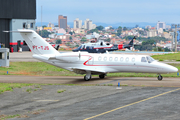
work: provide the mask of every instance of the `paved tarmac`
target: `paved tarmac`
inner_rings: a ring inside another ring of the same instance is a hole
[[[119,81],[121,85],[130,86],[139,86],[158,87],[180,87],[180,79],[178,78],[163,78],[163,80],[162,81],[158,81],[157,78],[153,77],[154,78],[144,77],[108,77],[108,76],[104,79],[100,79],[96,76],[93,76],[91,80],[89,81],[84,81],[83,76],[82,77],[70,76],[34,76],[8,75],[0,75],[0,83],[33,83],[52,84],[82,84],[95,85],[99,84],[100,85],[117,85]]]
[[[116,86],[76,86],[54,85],[46,85],[48,86],[35,87],[29,87],[17,88],[10,92],[6,92],[0,95],[0,115],[14,115],[19,114],[22,118],[14,118],[10,120],[121,120],[155,120],[179,120],[180,116],[180,106],[179,102],[180,96],[180,88],[160,87],[127,87],[123,86],[122,89],[116,89]],[[32,89],[31,93],[25,92],[30,88]],[[59,90],[66,90],[61,93],[56,92]]]

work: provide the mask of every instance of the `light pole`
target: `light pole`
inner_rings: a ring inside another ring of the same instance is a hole
[[[180,25],[178,24],[172,24],[172,27],[175,27],[175,52],[177,52],[177,27],[179,27]]]

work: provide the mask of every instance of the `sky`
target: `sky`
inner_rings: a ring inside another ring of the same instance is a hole
[[[37,2],[36,7],[37,5],[37,17],[36,22],[41,22],[41,5],[42,7],[42,21],[45,22],[58,23],[58,15],[60,15],[67,16],[68,22],[72,22],[77,18],[78,18],[84,22],[84,20],[88,18],[93,21],[93,23],[101,22],[102,23],[113,23],[111,24],[118,23],[124,23],[143,22],[156,23],[159,21],[168,23],[172,24],[173,23],[180,23],[180,0],[36,0]]]

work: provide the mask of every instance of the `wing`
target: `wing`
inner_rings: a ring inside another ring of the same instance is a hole
[[[88,69],[76,68],[71,68],[72,71],[78,74],[86,74],[86,71],[91,71],[92,76],[93,75],[106,74],[108,72],[101,70]]]

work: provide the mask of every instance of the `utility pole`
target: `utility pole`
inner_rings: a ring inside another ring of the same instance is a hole
[[[172,24],[173,27],[175,27],[175,52],[177,52],[177,27],[179,27],[180,25],[178,24]]]
[[[171,37],[172,35],[171,46],[171,50],[173,53],[173,49],[174,37],[174,32],[170,32]]]
[[[42,5],[41,7],[41,29],[42,27]],[[42,29],[41,31],[41,38],[42,36]]]

